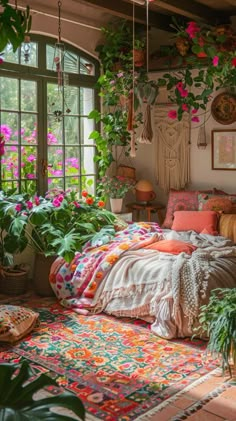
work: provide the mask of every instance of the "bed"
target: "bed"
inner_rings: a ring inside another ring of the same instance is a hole
[[[58,258],[52,265],[50,275],[50,283],[55,294],[62,305],[86,316],[91,314],[104,312],[119,317],[132,317],[142,319],[149,322],[152,330],[155,334],[167,339],[190,336],[197,323],[197,318],[201,304],[206,303],[211,290],[219,287],[236,288],[236,247],[232,241],[222,236],[209,234],[205,229],[200,232],[189,230],[161,229],[157,223],[140,222],[130,224],[123,230],[116,233],[115,237],[102,243],[87,244],[82,253],[77,253],[73,261],[69,264]]]

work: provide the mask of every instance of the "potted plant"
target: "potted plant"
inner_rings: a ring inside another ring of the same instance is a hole
[[[59,387],[55,380],[44,374],[44,373],[35,378],[35,374],[25,360],[22,364],[0,363],[0,419],[4,420],[8,419],[22,421],[27,419],[30,420],[49,419],[52,421],[57,421],[62,420],[67,421],[71,420],[71,412],[81,420],[85,420],[85,409],[83,404],[79,398],[72,393],[66,390],[62,391]],[[68,409],[68,415],[65,410],[61,416],[57,411],[54,412],[53,408],[62,409]],[[41,397],[37,398],[37,393],[41,393]],[[53,394],[49,391],[53,389]],[[45,395],[43,395],[43,389]]]
[[[14,265],[14,254],[22,253],[28,244],[28,239],[26,234],[27,218],[27,211],[21,213],[21,204],[23,199],[27,204],[27,196],[23,197],[22,195],[12,195],[10,191],[8,195],[0,191],[0,266],[1,270],[0,275],[0,286],[1,292],[8,294],[19,294],[25,291],[28,275],[28,271],[24,265]]]
[[[102,193],[110,199],[110,203],[112,212],[116,213],[120,213],[122,209],[123,199],[128,191],[134,187],[136,182],[133,179],[117,175],[112,176],[104,175],[99,182],[99,188]]]
[[[168,116],[173,119],[181,120],[184,112],[190,112],[192,122],[200,122],[199,115],[205,113],[208,103],[212,98],[213,91],[223,88],[234,90],[236,83],[236,34],[228,25],[212,27],[202,23],[191,21],[180,25],[177,20],[173,17],[173,27],[176,32],[175,37],[177,44],[182,40],[182,49],[178,52],[176,48],[179,69],[167,72],[157,82],[159,86],[165,86],[170,93],[169,98],[171,102],[177,104],[177,111],[170,110]],[[183,42],[185,45],[185,50],[183,50]],[[169,47],[171,48],[173,54],[173,47]]]
[[[25,10],[15,7],[9,4],[9,0],[0,0],[0,5],[3,9],[0,13],[0,34],[1,32],[0,41],[0,52],[4,51],[4,50],[8,43],[12,45],[14,53],[23,41],[24,43],[25,36],[29,36],[30,31],[32,22],[32,17],[30,14],[30,7],[26,6]]]
[[[227,369],[231,372],[231,366],[236,366],[236,288],[228,289],[230,288],[220,288],[212,291],[208,304],[201,306],[199,318],[199,327],[195,329],[197,333],[205,336],[206,334],[209,338],[207,349],[212,355],[221,358],[223,372]]]

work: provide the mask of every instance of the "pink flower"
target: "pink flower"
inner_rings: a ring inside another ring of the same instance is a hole
[[[197,22],[190,21],[192,22],[188,22],[188,25],[186,31],[191,39],[196,37],[196,35],[200,30],[200,29],[196,23]]]
[[[124,76],[123,72],[119,72],[117,75],[118,78],[120,78]]]
[[[34,179],[35,177],[35,175],[31,173],[29,173],[26,175],[27,179]]]
[[[236,67],[236,57],[234,57],[231,61],[232,66],[235,67]]]
[[[198,111],[198,109],[192,109],[191,113],[194,114],[196,114]]]
[[[36,206],[40,205],[40,201],[39,197],[35,196],[34,199],[35,204]]]
[[[199,122],[200,121],[199,117],[195,116],[193,117],[192,117],[191,121],[194,122]]]
[[[58,197],[57,195],[57,199],[60,201],[58,202],[62,202],[64,199],[64,197],[61,193]]]
[[[176,87],[180,92],[183,88],[183,84],[181,81],[176,84]]]
[[[29,210],[33,208],[33,203],[30,201],[26,201],[27,208],[29,209]]]
[[[36,160],[36,156],[32,154],[31,154],[27,157],[27,161],[32,162]]]
[[[187,104],[182,104],[182,111],[188,111],[189,108]]]
[[[3,136],[0,136],[0,156],[3,156],[5,152],[4,145],[5,145],[5,141],[3,140]]]
[[[82,207],[81,206],[78,202],[74,201],[73,204],[78,208]]]
[[[168,113],[168,117],[172,119],[176,119],[177,117],[177,112],[174,110],[170,110]]]
[[[22,205],[21,204],[17,204],[15,207],[15,210],[18,212],[20,212],[22,208]]]
[[[186,97],[188,96],[188,90],[184,89],[183,88],[180,92],[181,97],[185,98]]]
[[[54,207],[60,207],[61,203],[57,198],[54,198],[53,202],[52,203]]]
[[[212,59],[212,63],[214,67],[218,66],[219,61],[219,57],[218,56],[214,56],[213,61]]]

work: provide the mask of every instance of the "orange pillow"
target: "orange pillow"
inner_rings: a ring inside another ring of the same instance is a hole
[[[192,230],[200,234],[203,230],[207,230],[208,233],[212,235],[216,235],[217,233],[218,216],[217,212],[213,211],[176,211],[174,214],[174,219],[172,229],[176,231],[185,231]]]
[[[189,243],[184,242],[179,240],[161,240],[159,241],[151,244],[145,247],[146,249],[150,249],[173,254],[178,254],[182,252],[184,252],[190,255],[193,251],[197,249],[197,247]]]

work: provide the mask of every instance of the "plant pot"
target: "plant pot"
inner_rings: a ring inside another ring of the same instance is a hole
[[[43,296],[54,296],[54,293],[49,282],[49,275],[51,266],[57,257],[58,256],[50,256],[46,257],[43,253],[36,253],[34,266],[33,281],[34,290],[38,295]]]
[[[145,50],[141,50],[135,49],[133,51],[133,55],[134,65],[137,67],[142,67],[145,63]]]
[[[12,269],[14,268],[7,270],[2,269],[0,277],[0,292],[7,295],[18,295],[22,294],[26,291],[27,287],[28,277],[28,272],[27,270],[19,269]]]
[[[110,198],[111,211],[114,213],[121,213],[122,209],[123,202],[123,198]]]

